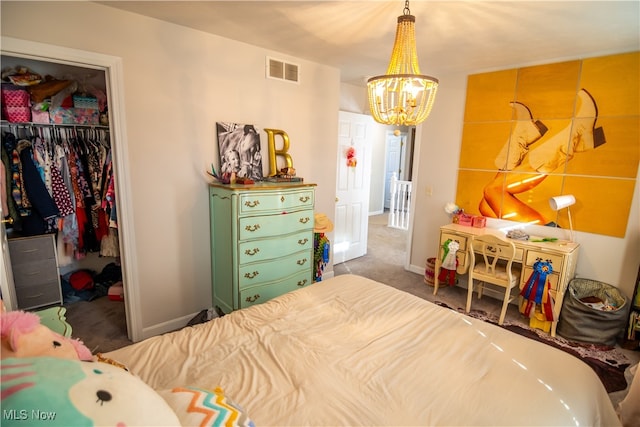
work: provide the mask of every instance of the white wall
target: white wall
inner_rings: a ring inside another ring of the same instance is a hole
[[[123,68],[129,167],[131,206],[137,253],[129,255],[138,268],[138,288],[140,303],[139,315],[144,337],[177,327],[172,322],[211,306],[211,285],[207,182],[204,172],[209,163],[218,161],[215,121],[251,123],[260,129],[271,128],[286,130],[291,140],[290,152],[299,175],[309,182],[317,182],[316,207],[317,211],[332,212],[334,207],[336,152],[340,83],[338,69],[294,58],[290,60],[301,65],[301,81],[298,85],[265,78],[265,57],[270,55],[289,60],[285,55],[90,2],[10,2],[2,1],[1,34],[5,36],[109,55],[122,58]],[[263,152],[266,152],[266,134],[262,132]]]

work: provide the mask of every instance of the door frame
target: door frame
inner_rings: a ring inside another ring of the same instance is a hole
[[[138,269],[135,260],[136,250],[131,193],[130,188],[126,183],[130,182],[129,176],[128,145],[126,130],[124,91],[124,80],[122,58],[103,54],[7,37],[2,36],[1,41],[1,53],[13,56],[104,70],[107,83],[107,95],[109,102],[109,117],[111,141],[115,174],[118,178],[115,183],[116,189],[116,201],[118,208],[118,231],[124,288],[127,335],[134,343],[143,339],[139,298],[138,279]]]

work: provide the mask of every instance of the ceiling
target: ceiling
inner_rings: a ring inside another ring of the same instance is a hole
[[[422,73],[439,78],[454,73],[472,73],[624,52],[640,50],[640,1],[426,1],[414,0],[409,5],[411,13],[416,17],[416,34],[419,64]],[[109,6],[240,41],[311,61],[333,66],[340,69],[342,82],[363,86],[369,76],[384,74],[388,64],[395,34],[396,18],[403,13],[404,1],[368,1],[99,1]]]

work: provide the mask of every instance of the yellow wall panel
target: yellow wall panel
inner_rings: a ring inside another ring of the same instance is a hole
[[[573,194],[576,199],[576,204],[570,207],[573,220],[574,229],[590,233],[607,235],[621,238],[625,236],[630,208],[630,202],[633,196],[635,185],[635,180],[631,180],[577,176],[566,176],[564,187],[565,194]]]
[[[585,59],[583,63],[580,81],[580,87],[586,87],[598,101],[599,117],[620,116],[636,116],[640,114],[640,52]]]
[[[640,116],[624,117],[598,119],[597,125],[602,127],[604,131],[606,142],[600,146],[593,149],[576,153],[573,159],[567,163],[567,174],[636,178],[640,156]]]
[[[481,171],[475,170],[460,170],[458,176],[456,202],[457,205],[467,213],[474,215],[480,215],[479,207],[482,197],[482,193],[485,183],[491,181],[496,176],[496,172]]]
[[[512,113],[509,103],[515,100],[514,96],[517,74],[517,70],[508,70],[468,76],[467,95],[464,120],[465,122],[510,120],[512,117]]]
[[[459,166],[462,169],[467,168],[497,170],[498,168],[495,163],[495,157],[502,147],[508,141],[512,126],[511,122],[473,122],[471,123],[465,123],[463,127],[462,144]]]
[[[576,94],[576,88],[579,79],[580,61],[570,61],[561,63],[521,68],[518,72],[518,79],[515,99],[528,106],[536,119],[568,118],[573,116]]]
[[[640,52],[596,58],[536,66],[469,76],[460,158],[456,203],[468,213],[538,224],[558,223],[562,227],[568,227],[567,212],[553,212],[548,203],[550,197],[572,193],[578,201],[572,210],[575,230],[623,237],[626,230],[640,158]]]

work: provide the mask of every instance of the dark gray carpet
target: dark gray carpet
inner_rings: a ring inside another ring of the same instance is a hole
[[[66,315],[67,322],[72,326],[72,337],[80,339],[94,354],[108,352],[123,347],[132,343],[127,336],[126,318],[124,302],[110,300],[107,296],[90,301],[80,301],[65,305],[67,310]]]

